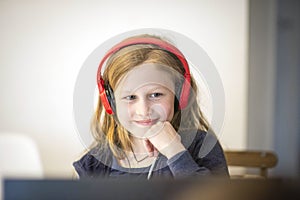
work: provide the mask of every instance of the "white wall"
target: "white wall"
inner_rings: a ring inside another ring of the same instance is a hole
[[[77,74],[88,55],[104,41],[113,36],[133,29],[144,28],[158,28],[169,29],[183,34],[197,42],[208,54],[216,65],[222,79],[225,90],[226,100],[226,118],[221,136],[221,142],[226,149],[244,148],[246,144],[247,53],[248,21],[248,2],[244,0],[213,0],[168,0],[136,1],[132,0],[118,1],[107,0],[86,2],[81,1],[33,1],[0,1],[0,89],[1,93],[0,104],[0,132],[21,132],[34,138],[39,147],[46,176],[70,176],[72,169],[72,163],[83,149],[74,127],[72,111],[73,91]]]

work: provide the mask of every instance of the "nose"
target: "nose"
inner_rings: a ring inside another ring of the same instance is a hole
[[[135,108],[135,113],[138,115],[145,117],[150,115],[150,102],[146,101],[148,100],[144,98],[139,99],[136,103]]]

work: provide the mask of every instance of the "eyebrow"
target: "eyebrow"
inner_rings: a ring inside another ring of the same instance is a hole
[[[153,91],[151,90],[164,89],[168,89],[168,88],[162,85],[157,84],[154,86],[149,86],[149,89],[147,90]],[[125,91],[128,92],[132,92],[130,91]]]
[[[170,90],[166,87],[162,86],[156,86],[158,87],[151,88],[150,91],[154,91],[160,89]]]

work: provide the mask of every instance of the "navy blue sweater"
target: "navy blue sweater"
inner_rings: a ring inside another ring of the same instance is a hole
[[[182,141],[187,150],[177,154],[168,160],[165,156],[161,155],[160,154],[154,166],[151,178],[176,178],[198,176],[218,175],[223,176],[229,176],[228,170],[222,147],[216,138],[212,135],[202,131],[196,131],[195,134],[181,134]],[[147,178],[150,167],[138,168],[125,168],[120,166],[110,151],[104,155],[103,152],[99,152],[99,148],[94,148],[87,153],[77,161],[73,163],[73,165],[80,178],[90,178],[94,177],[111,178],[128,178],[145,179]]]

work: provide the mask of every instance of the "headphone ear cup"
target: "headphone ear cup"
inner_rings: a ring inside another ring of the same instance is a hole
[[[107,81],[104,85],[106,95],[107,101],[108,101],[113,115],[116,111],[116,107],[114,95],[113,91],[111,87]]]
[[[100,99],[103,106],[106,112],[106,113],[110,114],[114,114],[114,112],[110,104],[112,103],[108,100],[111,99],[109,100],[113,99],[110,97],[112,96],[111,93],[113,93],[109,91],[109,90],[113,91],[110,89],[112,88],[108,89],[106,85],[107,85],[102,78],[103,77],[99,77],[99,79],[97,81],[99,92]],[[108,99],[107,95],[108,93],[109,97]]]

